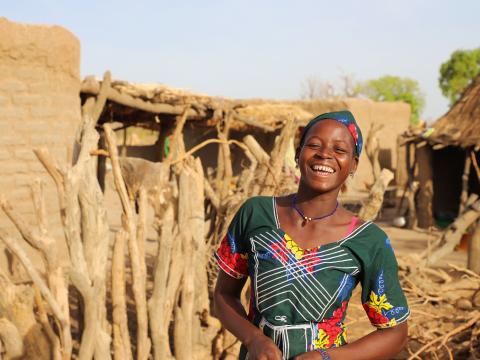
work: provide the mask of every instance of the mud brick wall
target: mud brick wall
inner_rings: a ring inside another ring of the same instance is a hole
[[[56,158],[59,164],[65,165],[73,143],[75,132],[80,120],[80,44],[78,39],[68,31],[58,26],[25,25],[12,22],[4,18],[0,18],[0,191],[29,222],[36,224],[29,185],[37,178],[43,178],[47,185],[45,189],[47,209],[49,216],[50,228],[57,233],[61,230],[56,191],[53,182],[32,152],[32,148],[47,147]],[[12,225],[0,210],[0,227],[11,231]]]

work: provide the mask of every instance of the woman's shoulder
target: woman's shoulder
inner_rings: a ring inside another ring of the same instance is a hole
[[[245,200],[242,206],[243,207],[249,208],[262,207],[272,207],[274,202],[274,198],[271,196],[263,196],[259,195],[257,196],[253,196]]]
[[[253,225],[263,224],[267,223],[273,226],[275,225],[276,214],[275,201],[272,196],[253,196],[244,201],[237,212],[237,216],[244,218],[248,218],[250,223]]]
[[[359,219],[356,227],[352,232],[343,242],[345,245],[359,246],[370,249],[383,245],[388,240],[388,236],[382,228],[371,220],[367,220],[367,221]]]

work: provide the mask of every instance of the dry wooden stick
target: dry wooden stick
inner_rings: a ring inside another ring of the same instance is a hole
[[[30,277],[41,293],[49,305],[54,315],[55,315],[62,326],[65,326],[66,321],[59,305],[53,296],[50,290],[47,286],[30,260],[22,248],[18,245],[16,241],[7,234],[4,230],[0,229],[0,240],[2,240],[13,254],[18,257],[20,261],[25,268]]]
[[[97,123],[100,116],[106,103],[109,91],[111,88],[111,75],[110,71],[105,71],[103,79],[93,110],[92,108],[92,122]]]
[[[205,194],[209,199],[214,207],[218,210],[220,205],[220,201],[217,195],[213,189],[209,181],[205,178],[204,180],[204,184]]]
[[[172,105],[165,103],[153,103],[136,98],[121,92],[113,88],[109,88],[107,95],[107,99],[116,103],[129,107],[153,113],[179,115],[184,112],[185,107],[181,105]],[[83,82],[81,92],[96,95],[99,93],[99,86],[92,86]],[[190,109],[188,115],[191,116],[199,116],[198,112],[193,109]]]
[[[46,333],[49,340],[52,348],[53,360],[58,360],[62,359],[60,348],[60,343],[59,339],[53,330],[48,320],[48,317],[44,307],[42,298],[40,293],[37,287],[33,285],[34,289],[34,297],[38,312],[40,322],[43,328]]]
[[[170,281],[172,276],[179,270],[175,267],[176,263],[171,261],[173,253],[178,257],[178,253],[173,251],[173,246],[175,238],[173,231],[174,221],[173,204],[169,204],[164,214],[161,229],[158,229],[159,235],[159,241],[154,272],[154,284],[152,294],[149,300],[150,327],[152,336],[154,355],[154,360],[163,360],[171,357],[171,353],[170,349],[168,327],[171,316],[171,312],[173,300],[168,297],[172,285]],[[181,245],[177,242],[177,248]]]
[[[59,202],[60,214],[63,222],[65,219],[65,210],[66,206],[65,201],[65,185],[64,181],[65,171],[59,166],[54,158],[50,154],[47,148],[41,148],[32,150],[38,159],[42,164],[50,175],[56,184]]]
[[[137,238],[139,253],[139,258],[142,271],[144,277],[148,276],[146,274],[145,249],[146,225],[147,209],[147,194],[146,189],[142,186],[139,190],[137,196],[138,213],[137,220]]]
[[[63,267],[58,256],[57,243],[53,239],[45,243],[48,253],[43,256],[51,262],[47,262],[48,278],[48,283],[51,290],[60,307],[64,314],[66,321],[65,327],[60,327],[61,331],[62,357],[65,360],[70,359],[73,346],[72,340],[69,308],[68,287]],[[47,218],[44,193],[44,182],[40,179],[36,179],[31,188],[33,201],[38,221],[41,240],[48,239]],[[21,235],[25,238],[24,234]]]
[[[20,333],[16,326],[5,317],[0,317],[0,350],[2,350],[2,343],[3,345],[3,351],[5,355],[6,360],[18,358],[24,354],[24,346],[22,338]],[[2,351],[0,351],[0,359],[2,355]]]
[[[112,170],[116,189],[122,204],[124,220],[124,226],[128,236],[128,244],[133,276],[132,284],[136,307],[137,325],[137,359],[142,360],[146,360],[149,356],[151,344],[148,335],[148,323],[146,293],[146,282],[141,263],[140,256],[136,234],[136,229],[133,210],[131,207],[125,183],[122,176],[114,134],[109,124],[103,124],[106,140],[109,152],[111,156]]]
[[[126,234],[122,229],[116,233],[112,261],[112,282],[111,286],[112,302],[113,312],[112,310],[113,324],[113,342],[114,358],[128,360],[132,359],[130,336],[128,329],[127,311],[125,285],[125,238]]]
[[[181,116],[177,117],[176,121],[176,125],[170,140],[170,152],[167,157],[167,162],[177,158],[182,155],[185,151],[185,146],[183,138],[183,129],[187,119],[188,114],[190,110],[190,105],[187,105],[184,110]]]
[[[462,325],[457,327],[443,336],[437,338],[429,342],[422,347],[407,360],[410,360],[424,352],[427,349],[438,342],[440,342],[439,346],[437,346],[437,349],[441,346],[445,345],[449,338],[472,326],[478,321],[480,320],[480,314],[478,313],[466,323]]]
[[[209,144],[215,143],[224,144],[222,143],[234,144],[241,148],[245,151],[248,151],[248,148],[242,143],[236,140],[230,139],[231,140],[211,139],[207,139],[201,143],[196,145],[189,150],[181,156],[173,161],[169,162],[170,165],[174,165],[188,158],[192,155],[197,151]]]
[[[471,151],[470,154],[471,160],[477,175],[477,177],[479,180],[480,182],[480,168],[479,166],[476,158],[475,151]]]

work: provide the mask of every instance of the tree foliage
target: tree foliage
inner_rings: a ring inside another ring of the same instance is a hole
[[[464,90],[470,83],[474,77],[480,73],[480,48],[470,50],[458,50],[452,53],[449,59],[441,65],[440,72],[439,85],[442,91],[443,95],[450,99],[450,105],[451,105],[458,100]]]
[[[411,122],[417,122],[420,114],[425,104],[424,94],[422,93],[416,80],[394,76],[387,75],[376,79],[369,80],[360,85],[359,84],[358,93],[376,101],[401,101],[407,103],[411,106]]]

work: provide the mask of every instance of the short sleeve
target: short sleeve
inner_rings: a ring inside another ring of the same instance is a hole
[[[248,253],[246,243],[246,228],[248,217],[246,206],[244,204],[238,211],[232,220],[228,228],[227,234],[223,238],[218,249],[214,254],[214,256],[219,266],[224,272],[233,277],[238,279],[246,277],[248,274]]]
[[[407,302],[398,278],[398,264],[392,247],[390,241],[385,234],[385,238],[372,250],[372,261],[363,269],[361,281],[362,285],[362,304],[372,325],[378,328],[385,328],[392,327],[407,320],[410,314]]]

